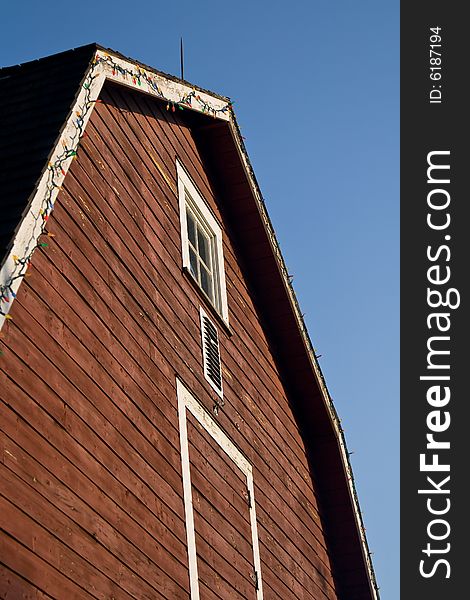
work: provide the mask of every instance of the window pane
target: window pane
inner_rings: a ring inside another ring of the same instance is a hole
[[[197,270],[197,257],[194,251],[191,247],[189,247],[190,265],[190,270],[192,275],[197,279],[198,279]]]
[[[199,227],[197,228],[198,244],[198,249],[199,255],[202,260],[208,267],[210,269],[211,265],[210,264],[210,241],[208,237],[203,233]]]
[[[206,293],[213,302],[212,282],[212,278],[210,273],[203,264],[200,264],[200,273],[201,277],[200,282],[202,288]]]
[[[186,212],[188,237],[193,246],[196,248],[196,226],[193,215],[192,214],[188,209]]]
[[[223,258],[221,250],[221,229],[204,200],[190,184],[186,185],[184,174],[178,172],[178,186],[179,194],[184,193],[184,202],[182,206],[181,221],[185,219],[187,223],[181,223],[182,227],[183,257],[183,267],[187,269],[207,298],[220,313],[224,313],[225,318],[226,297],[223,273]]]

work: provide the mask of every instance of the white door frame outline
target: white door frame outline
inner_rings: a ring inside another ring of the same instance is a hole
[[[249,501],[249,509],[252,538],[253,558],[253,564],[257,579],[256,600],[262,600],[263,598],[260,557],[257,527],[252,466],[210,415],[178,378],[176,378],[182,470],[186,529],[190,584],[191,600],[199,600],[199,587],[192,494],[187,426],[186,409],[189,411],[219,445],[246,477],[247,488],[250,496]]]

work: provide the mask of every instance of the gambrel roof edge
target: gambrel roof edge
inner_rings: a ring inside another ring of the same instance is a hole
[[[353,507],[361,542],[361,548],[370,580],[372,597],[378,600],[379,596],[375,573],[373,567],[361,512],[345,437],[339,417],[329,392],[301,311],[277,238],[257,181],[237,123],[235,117],[231,123],[234,135],[245,169],[250,180],[256,201],[272,246],[273,252],[278,262],[284,285],[290,301],[313,370],[323,398],[324,403],[335,432]]]
[[[312,385],[312,376],[317,389],[313,393],[320,398],[330,427],[343,473],[342,480],[348,494],[352,516],[359,540],[359,548],[368,584],[370,598],[378,599],[378,591],[357,496],[343,430],[323,377],[270,220],[239,129],[230,100],[212,93],[124,57],[118,53],[93,45],[90,49],[90,63],[77,92],[72,106],[26,207],[0,271],[0,330],[6,320],[21,283],[28,270],[34,250],[47,243],[44,236],[45,228],[65,176],[78,151],[79,143],[105,81],[111,81],[150,95],[165,102],[170,110],[188,109],[208,116],[228,126],[263,227],[279,272],[279,278],[275,281],[281,281],[296,324],[298,334],[310,367],[310,375],[305,375],[307,387]],[[361,591],[356,598],[365,598]]]

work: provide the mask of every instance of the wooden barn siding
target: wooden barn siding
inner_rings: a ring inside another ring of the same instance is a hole
[[[210,411],[216,397],[202,376],[199,319],[199,297],[192,284],[182,275],[175,159],[177,154],[221,221],[221,217],[195,145],[180,116],[160,109],[152,100],[113,88],[106,89],[88,127],[88,135],[64,185],[49,227],[56,235],[49,248],[34,255],[33,277],[22,287],[13,310],[15,322],[4,329],[9,350],[0,365],[8,373],[3,387],[3,466],[5,477],[16,477],[29,495],[46,503],[43,511],[1,492],[16,512],[17,529],[3,539],[20,546],[28,561],[38,566],[25,578],[54,597],[53,582],[58,579],[61,585],[80,585],[80,593],[104,597],[112,590],[116,597],[187,598],[188,581],[176,408],[175,365],[183,363],[177,373]],[[301,439],[230,240],[229,232],[224,227],[224,251],[232,337],[219,325],[226,406],[219,411],[218,421],[253,464],[265,598],[335,598],[316,499]],[[30,531],[32,521],[49,547],[68,553],[76,571],[72,574],[53,556],[41,556],[41,547],[20,535],[23,530]],[[233,495],[219,488],[209,501],[233,504]],[[16,563],[6,565],[11,572],[26,575]],[[192,476],[205,481],[195,463]],[[223,542],[213,548],[223,558]],[[61,526],[50,529],[49,517]],[[38,574],[51,571],[50,581]],[[218,597],[205,589],[206,597]]]
[[[179,244],[179,225],[177,225],[177,229],[174,230],[175,237],[172,236],[172,240],[176,245],[176,249],[177,263],[179,267],[181,261],[180,254],[181,252]],[[278,382],[278,377],[277,372],[274,372],[274,379],[272,380],[269,379],[269,372],[266,380],[270,383],[274,383]],[[260,356],[260,354],[257,347],[251,344],[252,350],[254,350],[255,355],[254,357],[255,359]],[[260,327],[255,315],[255,318],[251,320],[251,325]],[[303,449],[303,445],[300,436],[296,435],[297,439],[299,443],[299,448]],[[288,418],[293,422],[292,416],[289,410],[288,415],[283,414],[282,418]],[[246,289],[246,286],[243,281],[239,279],[236,283]],[[278,392],[283,394],[282,386],[278,383]],[[242,353],[239,357],[244,361],[244,356]],[[266,343],[264,343],[264,346],[268,352],[269,351]],[[251,338],[248,336],[248,343],[251,343]],[[171,163],[174,170],[174,159]],[[298,434],[296,427],[293,433]],[[233,288],[233,292],[237,292],[237,288]],[[164,222],[164,226],[168,226],[168,224]],[[245,304],[243,302],[242,307],[245,308]],[[237,268],[238,274],[241,271]],[[263,336],[262,341],[265,342],[264,338]],[[251,318],[251,313],[249,315]],[[174,226],[174,220],[173,223]]]
[[[133,151],[128,147],[126,147],[126,140],[119,140],[122,148],[126,150],[126,153],[131,152]],[[180,251],[178,246],[177,245],[178,265],[180,264]],[[133,164],[139,164],[139,158],[141,158],[141,156],[135,158],[135,163]],[[199,343],[199,338],[197,338],[197,351],[199,351],[200,341]],[[174,161],[170,163],[174,170]],[[197,322],[196,320],[195,325],[198,330],[198,321]],[[178,231],[175,230],[176,237],[178,235]],[[196,315],[197,315],[197,311],[193,311]],[[239,357],[243,360],[243,356]],[[128,135],[128,132],[126,132],[126,135]],[[198,316],[195,318],[198,319]],[[194,178],[194,174],[193,172],[193,176]],[[134,176],[135,178],[135,173]]]

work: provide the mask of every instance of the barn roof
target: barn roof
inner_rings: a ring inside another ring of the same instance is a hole
[[[105,81],[109,80],[155,97],[172,110],[185,109],[185,116],[204,154],[218,189],[223,190],[224,211],[229,217],[258,303],[264,316],[264,323],[295,411],[303,425],[303,434],[320,492],[322,510],[337,583],[342,599],[357,600],[379,598],[342,428],[328,391],[295,296],[276,237],[239,130],[230,100],[127,58],[116,52],[92,44],[21,65],[0,69],[0,206],[2,213],[0,228],[0,297],[0,329],[6,318],[53,206],[65,174],[78,149],[79,141]]]

